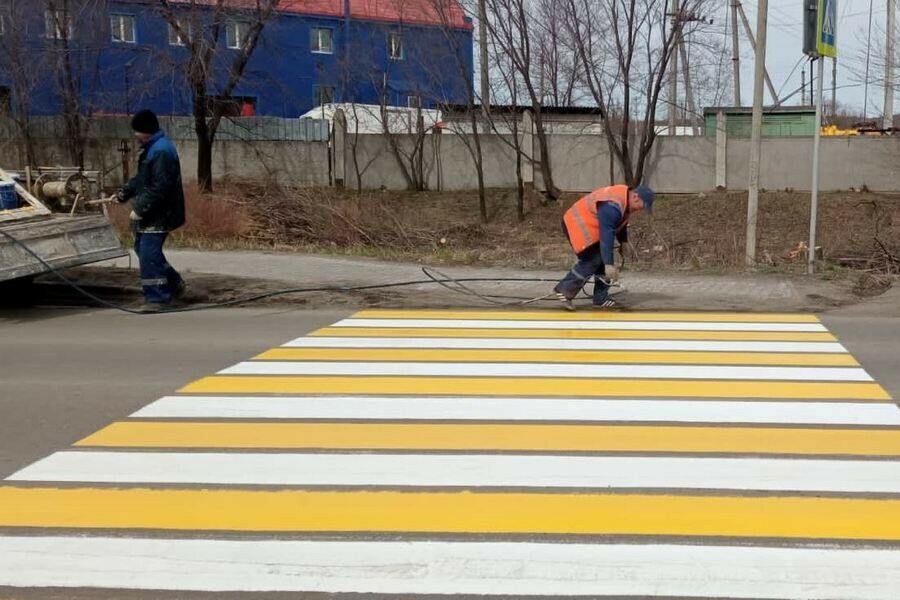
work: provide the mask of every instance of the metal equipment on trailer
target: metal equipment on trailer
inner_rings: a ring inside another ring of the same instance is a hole
[[[9,173],[0,168],[0,186],[4,195],[0,216],[0,229],[28,247],[45,261],[46,265],[38,261],[20,246],[11,242],[6,236],[0,236],[0,282],[30,277],[47,272],[47,265],[60,269],[101,261],[126,255],[115,231],[105,212],[102,176],[98,173],[75,168],[43,167],[33,173],[29,171],[23,174]]]

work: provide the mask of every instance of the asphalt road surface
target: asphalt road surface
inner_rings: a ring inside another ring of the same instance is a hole
[[[530,596],[894,599],[900,586],[900,410],[891,398],[900,398],[900,318],[879,315],[807,314],[385,311],[228,310],[136,317],[102,309],[0,311],[0,544],[0,598],[202,597],[211,592],[314,596],[365,592],[388,597],[444,594]]]

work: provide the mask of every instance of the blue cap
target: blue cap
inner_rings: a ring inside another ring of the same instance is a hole
[[[646,212],[652,214],[652,208],[655,197],[655,192],[650,187],[641,185],[634,189],[643,202]]]

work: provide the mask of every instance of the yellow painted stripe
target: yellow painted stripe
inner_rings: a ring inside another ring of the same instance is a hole
[[[663,313],[641,312],[603,312],[589,313],[585,312],[573,313],[542,311],[444,311],[422,310],[362,310],[355,314],[353,318],[394,319],[477,319],[586,321],[682,321],[705,322],[759,322],[782,323],[818,323],[819,319],[815,315],[775,313],[737,313],[667,312]]]
[[[516,534],[717,536],[867,540],[900,540],[900,499],[678,496],[627,494],[567,494],[361,491],[347,492],[325,491],[202,490],[152,489],[32,488],[0,487],[0,527],[192,530],[275,532],[406,532]]]
[[[408,328],[326,327],[309,334],[313,336],[338,337],[373,337],[456,338],[532,338],[577,339],[647,339],[670,340],[752,340],[775,341],[836,341],[835,335],[827,332],[771,332],[749,331],[681,331],[627,330],[550,330],[494,329],[466,328],[457,329],[441,328]]]
[[[345,449],[535,451],[741,453],[768,454],[900,456],[900,430],[788,428],[758,427],[590,425],[375,423],[219,422],[159,422],[126,421],[114,423],[77,442],[75,446],[166,448]]]
[[[256,360],[295,361],[367,361],[486,362],[585,363],[676,364],[769,365],[792,366],[859,366],[858,362],[849,354],[821,354],[733,352],[601,351],[567,351],[508,349],[501,350],[481,349],[416,349],[316,348],[276,348],[257,355]]]
[[[532,397],[654,397],[789,399],[889,400],[889,395],[878,383],[837,382],[809,382],[643,379],[516,378],[365,376],[361,377],[301,376],[211,376],[192,382],[178,391],[185,393],[210,394],[351,394],[378,395],[456,395]]]

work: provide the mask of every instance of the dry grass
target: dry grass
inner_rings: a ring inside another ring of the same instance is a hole
[[[171,240],[176,245],[188,247],[207,248],[231,247],[244,245],[254,226],[246,200],[241,197],[239,190],[228,189],[214,195],[204,195],[191,188],[185,190],[186,224],[172,234]],[[130,237],[129,220],[128,216],[131,210],[130,204],[109,207],[109,216],[122,236]]]
[[[525,221],[516,221],[514,192],[499,189],[489,192],[489,223],[479,222],[477,195],[472,192],[367,192],[359,194],[331,189],[281,188],[271,185],[242,184],[218,188],[215,195],[207,197],[191,192],[187,199],[187,225],[172,236],[177,245],[206,248],[278,248],[366,256],[431,264],[474,264],[537,269],[568,268],[574,256],[560,229],[561,214],[578,196],[566,194],[558,204],[542,205],[533,198],[528,201]],[[721,192],[705,195],[671,195],[658,198],[653,216],[637,215],[630,225],[630,236],[640,255],[628,266],[639,269],[683,269],[724,270],[744,268],[746,194]],[[833,273],[848,268],[861,275],[861,292],[884,288],[900,273],[900,197],[850,192],[823,195],[820,204],[819,246]],[[761,195],[758,254],[761,264],[777,271],[802,271],[807,257],[803,245],[808,235],[809,194],[771,191]],[[114,218],[121,229],[127,232],[127,210],[118,209]]]

